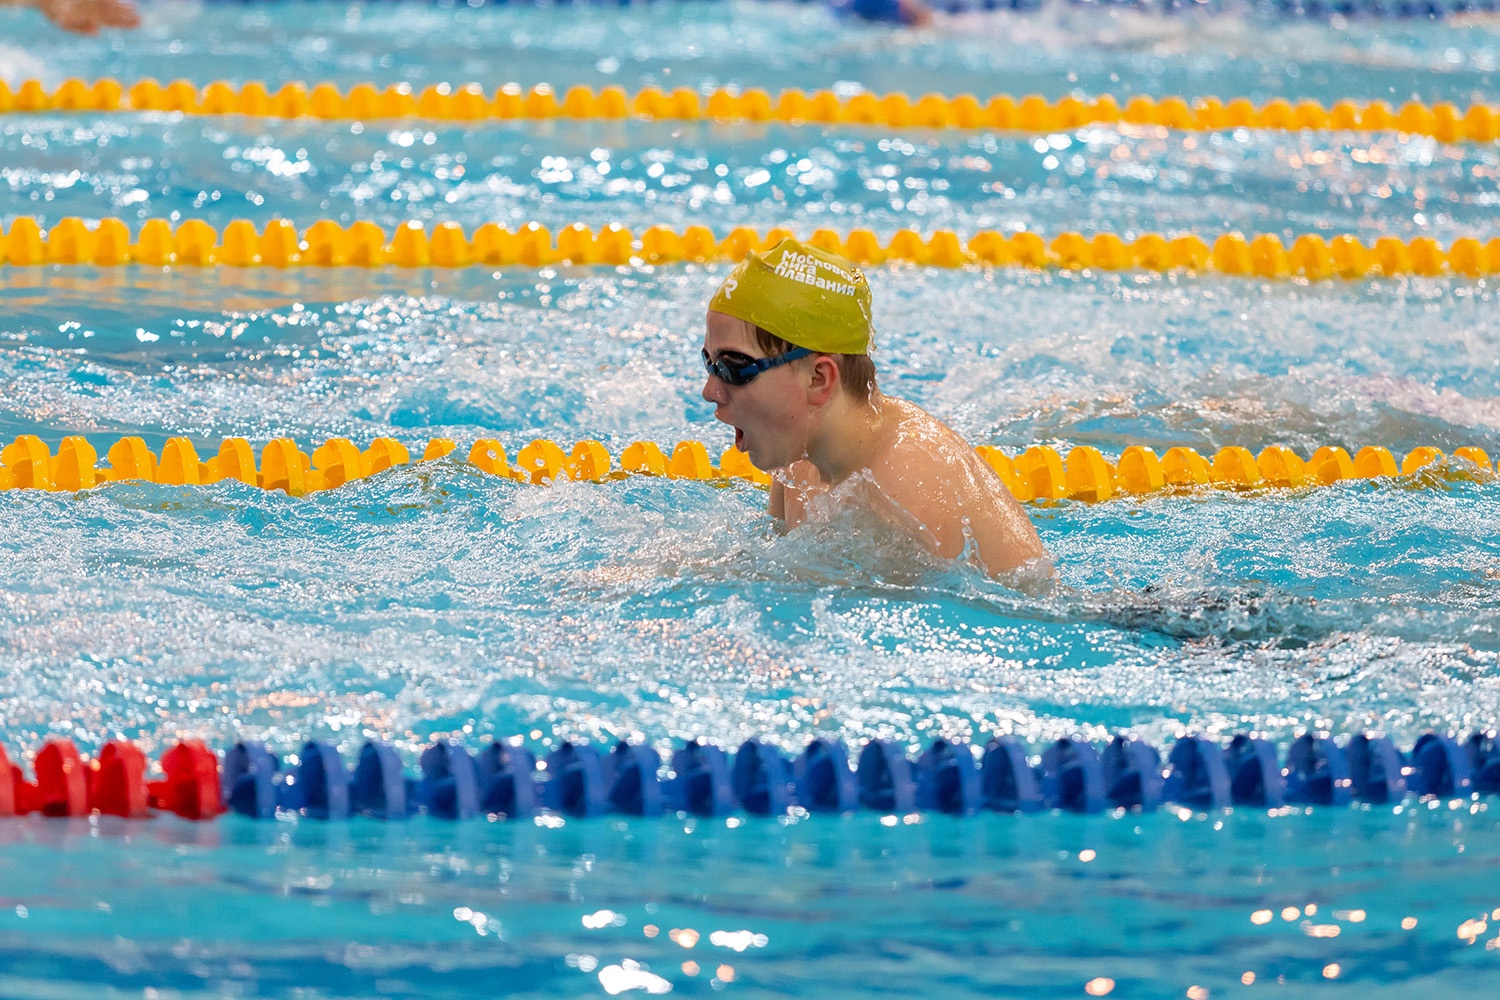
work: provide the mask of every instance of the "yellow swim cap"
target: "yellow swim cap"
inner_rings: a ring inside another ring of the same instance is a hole
[[[869,354],[873,333],[870,290],[862,272],[850,262],[831,252],[786,238],[762,254],[751,251],[722,284],[711,301],[710,309],[751,323],[792,344],[823,354]]]

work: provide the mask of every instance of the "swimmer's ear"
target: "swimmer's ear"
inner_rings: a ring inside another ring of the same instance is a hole
[[[822,406],[834,397],[840,386],[840,372],[837,363],[833,357],[825,354],[814,357],[811,372],[811,377],[808,387],[808,401],[815,406]]]

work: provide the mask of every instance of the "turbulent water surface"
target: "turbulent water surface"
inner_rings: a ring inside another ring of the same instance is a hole
[[[758,488],[643,477],[532,488],[487,476],[461,458],[466,451],[300,499],[228,482],[204,488],[119,482],[84,493],[0,492],[0,736],[17,757],[56,735],[90,749],[119,734],[156,751],[178,737],[256,738],[289,755],[306,739],[393,741],[410,762],[431,738],[615,741],[764,738],[794,754],[811,735],[902,741],[1133,733],[1161,745],[1180,734],[1384,730],[1405,747],[1427,729],[1461,734],[1500,722],[1500,487],[1457,459],[1410,476],[1298,491],[1192,492],[1028,508],[1059,569],[1054,593],[1032,598],[921,553],[853,515],[779,535]],[[762,996],[1217,996],[1252,984],[1299,996],[1353,981],[1373,997],[1432,996],[1496,981],[1494,870],[1500,835],[1485,801],[1264,815],[888,817],[442,824],[10,822],[1,827],[0,993],[47,997],[108,988],[189,995],[597,995],[631,991]],[[1152,232],[1489,236],[1496,221],[1497,148],[1408,137],[1090,128],[1055,136],[647,123],[353,124],[147,115],[0,115],[0,220],[82,218],[422,222],[755,227]],[[731,440],[699,395],[703,309],[725,266],[419,271],[0,267],[0,436],[86,434],[103,453],[118,436],[189,437],[206,456],[225,438],[399,438],[418,455],[428,438],[577,441],[702,440],[716,456]],[[432,81],[938,89],[1468,100],[1493,90],[1495,36],[1477,24],[1331,25],[1066,12],[961,18],[917,36],[844,24],[815,6],[659,4],[639,9],[155,5],[137,36],[63,41],[20,13],[0,54],[0,76]],[[1422,279],[1310,284],[1213,276],[872,268],[881,387],[925,406],[973,441],[1006,447],[1267,446],[1500,447],[1500,315],[1493,281]]]

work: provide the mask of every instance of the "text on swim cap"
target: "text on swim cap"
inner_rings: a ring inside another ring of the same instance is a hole
[[[849,274],[838,266],[809,254],[787,253],[780,259],[773,272],[778,276],[789,278],[817,288],[851,296],[855,294],[855,285],[848,281]],[[837,281],[819,276],[816,271],[819,266],[835,274]]]

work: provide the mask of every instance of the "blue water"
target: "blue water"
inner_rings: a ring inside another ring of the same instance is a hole
[[[933,31],[917,32],[840,20],[824,5],[738,0],[712,3],[664,2],[626,7],[589,3],[568,11],[523,4],[456,10],[441,4],[232,4],[179,2],[143,4],[145,24],[135,35],[95,39],[61,38],[35,18],[8,15],[12,66],[54,82],[70,76],[210,80],[332,80],[342,85],[465,81],[640,86],[738,86],[826,88],[841,84],[876,90],[964,92],[1131,93],[1334,99],[1492,101],[1500,55],[1491,14],[1435,22],[1358,20],[1329,23],[1187,12],[1171,17],[1058,3],[1038,13],[994,12],[943,18]]]
[[[1194,986],[1216,995],[1241,992],[1248,972],[1259,991],[1292,997],[1362,991],[1381,997],[1483,994],[1494,979],[1495,856],[1500,845],[1493,813],[1421,809],[1308,816],[1232,815],[1184,822],[1175,816],[937,819],[889,828],[872,816],[739,826],[617,820],[546,829],[528,825],[221,824],[204,830],[176,820],[96,829],[30,821],[7,825],[3,862],[8,895],[0,919],[1,991],[14,996],[81,995],[85,990],[188,995],[593,997],[636,983],[640,992],[758,997],[932,996],[1081,997],[1090,981],[1114,980],[1114,996],[1183,996]]]
[[[1261,732],[1283,744],[1307,728],[1386,731],[1405,747],[1428,728],[1462,735],[1500,721],[1500,489],[1447,470],[1310,491],[1182,495],[1030,508],[1060,570],[1057,594],[1027,599],[960,567],[934,563],[856,517],[777,536],[755,488],[648,479],[536,489],[495,481],[456,458],[397,470],[300,501],[227,482],[203,489],[119,483],[79,495],[0,492],[0,736],[15,757],[60,734],[88,749],[121,734],[155,751],[179,737],[262,739],[285,755],[313,736],[353,752],[366,737],[392,740],[409,759],[432,737],[616,740],[767,739],[794,753],[810,735],[926,741],[1133,732],[1160,745],[1183,732]],[[1354,986],[1374,997],[1427,997],[1496,987],[1499,830],[1489,803],[1461,801],[1275,814],[832,819],[412,824],[15,822],[0,825],[0,995],[597,996],[627,989],[705,995],[1076,997],[1112,979],[1114,997],[1220,996],[1257,986],[1300,997]],[[1100,129],[1043,137],[626,123],[439,125],[294,123],[146,115],[0,115],[0,216],[248,219],[584,223],[588,224],[997,229],[1494,235],[1497,148],[1345,135],[1188,134]],[[382,272],[0,267],[0,435],[191,437],[204,452],[229,435],[266,439],[497,437],[513,452],[531,439],[729,443],[698,394],[702,312],[725,267]],[[630,10],[155,5],[141,34],[97,41],[60,40],[27,15],[5,12],[0,75],[375,80],[867,87],[925,89],[1456,99],[1494,93],[1495,42],[1484,24],[1321,25],[1118,17],[1080,11],[964,19],[919,36],[838,24],[815,7],[665,4]],[[1003,445],[1295,446],[1500,447],[1500,318],[1493,281],[1393,280],[1307,285],[1194,276],[874,269],[881,386],[929,408],[972,440]]]

